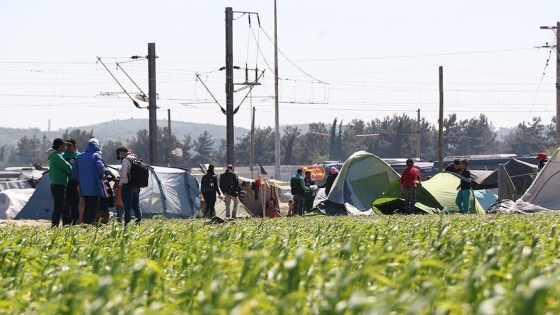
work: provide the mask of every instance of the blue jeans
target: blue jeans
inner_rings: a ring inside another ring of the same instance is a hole
[[[415,205],[415,200],[416,188],[414,187],[406,187],[404,188],[403,189],[404,205],[405,213],[408,214],[412,214],[414,213]]]
[[[471,191],[470,189],[462,189],[458,191],[457,196],[455,202],[459,209],[460,213],[464,213],[465,214],[469,213],[469,203],[470,199]]]
[[[123,206],[124,206],[124,214],[125,224],[128,224],[131,220],[131,210],[134,210],[134,214],[136,219],[136,223],[139,223],[141,221],[142,217],[139,205],[139,199],[140,187],[130,186],[127,184],[122,184],[121,190]]]

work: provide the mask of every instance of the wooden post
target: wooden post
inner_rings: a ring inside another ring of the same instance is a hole
[[[420,159],[420,155],[421,137],[421,124],[420,109],[418,109],[417,112],[417,141],[416,152],[416,156],[419,160]]]

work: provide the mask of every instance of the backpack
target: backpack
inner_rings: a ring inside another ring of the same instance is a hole
[[[207,174],[203,176],[201,180],[201,191],[203,194],[216,192],[215,191],[213,179],[213,176],[209,174]]]
[[[128,175],[128,185],[136,187],[147,187],[149,179],[149,166],[142,161],[142,160],[137,157],[133,156],[134,157],[127,157],[131,163]]]

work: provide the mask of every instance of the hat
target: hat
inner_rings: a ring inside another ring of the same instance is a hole
[[[76,141],[72,138],[67,138],[65,142],[68,144],[72,144],[74,146],[76,145]]]
[[[410,158],[406,160],[406,164],[412,164],[410,165],[414,164],[414,160]]]
[[[64,145],[65,142],[64,141],[62,138],[55,138],[53,141],[53,143],[52,148],[56,150],[58,150],[58,148],[60,145]]]
[[[545,152],[541,152],[537,155],[536,160],[540,160],[538,161],[546,159],[548,157],[546,153]]]
[[[459,165],[460,164],[460,160],[458,159],[454,159],[453,164],[455,165]]]
[[[98,148],[100,145],[100,144],[98,140],[94,138],[91,138],[89,141],[89,143],[94,143]]]
[[[120,160],[119,156],[118,158],[119,152],[128,152],[128,149],[126,147],[122,146],[121,146],[117,148],[116,151],[116,157],[117,155],[116,159],[119,160]]]

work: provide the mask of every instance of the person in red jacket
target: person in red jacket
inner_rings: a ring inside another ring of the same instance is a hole
[[[421,184],[421,178],[419,170],[414,166],[414,161],[409,158],[406,162],[407,168],[403,172],[401,176],[401,192],[404,198],[404,206],[406,214],[414,214],[415,205],[416,187]]]

